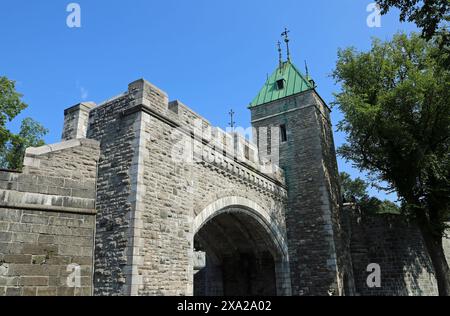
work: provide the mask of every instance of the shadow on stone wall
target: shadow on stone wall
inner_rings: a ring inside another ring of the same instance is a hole
[[[417,226],[411,223],[407,223],[405,219],[398,215],[386,214],[375,215],[363,214],[357,209],[353,207],[347,207],[344,211],[347,217],[348,233],[357,295],[370,296],[417,296],[438,295],[437,285],[433,267],[420,232]],[[367,272],[367,266],[372,263],[380,264],[381,270],[381,288],[368,288],[367,279],[371,272]]]

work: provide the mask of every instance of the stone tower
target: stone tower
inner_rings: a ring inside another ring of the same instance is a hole
[[[346,272],[344,244],[342,244],[340,219],[340,195],[337,164],[330,115],[331,110],[325,103],[315,89],[314,81],[307,76],[302,75],[292,62],[289,60],[281,63],[268,79],[259,93],[250,105],[255,142],[258,146],[261,161],[270,161],[284,169],[288,193],[288,206],[286,212],[286,220],[292,288],[292,295],[336,295],[343,294],[345,286],[343,281],[348,279]]]

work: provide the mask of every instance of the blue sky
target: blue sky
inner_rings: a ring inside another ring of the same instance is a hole
[[[415,31],[414,25],[398,23],[398,11],[382,17],[380,28],[368,28],[366,20],[369,13],[365,9],[372,0],[276,0],[167,0],[163,1],[133,0],[124,1],[88,0],[71,1],[55,0],[40,1],[18,0],[12,1],[0,0],[0,74],[17,81],[17,87],[30,107],[22,113],[11,126],[15,130],[22,118],[31,116],[51,130],[45,141],[52,143],[60,141],[64,109],[81,101],[93,101],[97,103],[126,91],[128,83],[143,77],[168,93],[171,100],[178,99],[208,119],[212,124],[226,128],[228,120],[227,112],[232,107],[237,114],[236,120],[239,126],[249,127],[250,115],[247,107],[277,64],[276,44],[285,26],[290,28],[292,60],[302,70],[307,59],[310,72],[318,85],[318,91],[329,104],[338,88],[329,76],[335,65],[338,48],[353,46],[361,50],[368,50],[372,36],[387,40],[397,31]],[[81,6],[81,28],[68,28],[66,6],[75,1]],[[358,172],[339,158],[339,169],[358,177]],[[334,133],[337,147],[345,141],[344,134]],[[342,117],[336,108],[331,116],[335,125]],[[384,198],[386,194],[372,190],[372,194]]]

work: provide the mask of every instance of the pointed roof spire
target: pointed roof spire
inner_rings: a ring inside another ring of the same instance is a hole
[[[290,32],[286,27],[285,30],[281,35],[283,37],[287,47],[287,61],[283,61],[281,45],[280,41],[278,41],[279,62],[279,66],[266,81],[264,85],[257,95],[249,105],[250,108],[265,104],[307,91],[315,89],[316,85],[310,76],[307,62],[305,61],[306,76],[301,73],[291,61],[290,55],[289,44],[290,40],[288,35]]]
[[[257,95],[250,104],[250,108],[264,104],[303,92],[314,89],[314,86],[291,62],[283,63],[282,68],[277,68],[271,75]],[[281,86],[277,83],[281,80],[285,83]]]
[[[290,52],[289,45],[290,39],[289,41],[289,36],[288,36],[290,32],[286,27],[285,30],[281,35],[283,38],[284,36],[284,40],[286,44],[287,50],[287,59],[288,61],[292,60],[290,58]]]
[[[309,81],[310,78],[309,77],[309,71],[306,59],[305,62],[305,69],[306,77]]]
[[[281,42],[279,40],[277,44],[279,56],[279,67],[281,68],[283,63],[282,56]]]

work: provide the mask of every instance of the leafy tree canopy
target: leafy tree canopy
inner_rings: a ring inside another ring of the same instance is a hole
[[[339,149],[339,153],[346,159],[353,162],[359,169],[368,171],[375,180],[388,182],[390,189],[396,191],[406,206],[407,215],[414,216],[420,215],[425,218],[434,219],[428,223],[435,233],[442,234],[446,228],[445,221],[449,219],[450,191],[450,154],[449,150],[450,122],[450,71],[442,67],[435,54],[436,46],[432,41],[428,43],[415,33],[410,38],[403,34],[397,34],[391,42],[374,41],[370,52],[358,52],[352,48],[339,51],[337,65],[333,75],[337,82],[342,85],[342,91],[336,95],[336,103],[344,114],[344,118],[337,127],[347,134],[347,143]]]
[[[23,158],[26,148],[31,147],[35,147],[44,145],[43,137],[49,132],[42,125],[30,118],[27,118],[22,121],[20,132],[16,135],[7,129],[6,124],[11,121],[23,110],[28,106],[22,100],[22,95],[16,91],[15,82],[5,77],[0,77],[0,168],[15,170],[21,169]]]
[[[428,40],[432,39],[436,34],[448,31],[450,19],[450,0],[375,0],[380,6],[382,10],[382,14],[386,14],[391,8],[396,8],[400,10],[400,20],[403,21],[414,22],[423,32],[423,36]]]
[[[6,123],[12,121],[21,111],[28,106],[23,102],[21,100],[22,95],[15,91],[15,82],[10,80],[5,77],[0,77],[0,147],[4,146],[5,143],[9,140],[11,135],[9,131],[6,127]]]
[[[369,184],[365,181],[360,178],[352,179],[348,173],[344,172],[340,173],[341,189],[345,202],[352,202],[357,204],[360,208],[362,212],[370,214],[382,214],[386,213],[393,214],[400,214],[400,207],[396,204],[388,200],[383,201],[375,197],[369,197],[368,190]]]
[[[349,174],[345,172],[341,172],[340,177],[342,193],[343,196],[346,201],[357,201],[362,199],[366,197],[367,195],[368,183],[361,179],[362,178],[357,178],[353,180]]]
[[[338,129],[347,134],[347,143],[338,150],[340,155],[360,169],[367,172],[374,181],[387,182],[389,190],[396,191],[402,203],[402,213],[418,223],[434,266],[441,295],[450,295],[450,271],[443,252],[442,239],[445,234],[450,216],[450,70],[442,60],[444,54],[437,40],[427,41],[417,34],[413,34],[409,37],[404,34],[396,34],[392,41],[384,42],[374,40],[370,52],[358,52],[353,47],[339,51],[337,64],[333,75],[337,83],[341,84],[341,91],[335,97],[334,105],[338,105],[345,117],[338,125]]]

